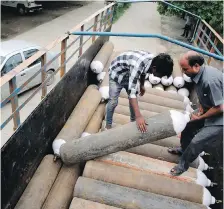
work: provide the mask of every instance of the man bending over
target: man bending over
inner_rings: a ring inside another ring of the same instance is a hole
[[[138,105],[137,97],[140,86],[140,96],[143,96],[145,92],[144,83],[146,74],[151,73],[158,77],[168,76],[168,77],[172,74],[173,68],[173,61],[169,55],[164,53],[159,54],[156,56],[148,52],[142,51],[128,51],[121,54],[112,61],[109,70],[109,98],[106,110],[106,129],[110,129],[112,126],[112,120],[115,109],[118,103],[118,98],[122,89],[124,88],[128,94],[129,100],[130,114],[131,116],[130,121],[136,121],[138,129],[143,133],[147,131],[145,119],[141,114]]]

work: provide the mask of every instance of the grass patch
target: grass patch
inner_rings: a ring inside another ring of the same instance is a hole
[[[115,23],[124,13],[131,5],[131,3],[117,3],[115,7],[113,18],[113,23]]]

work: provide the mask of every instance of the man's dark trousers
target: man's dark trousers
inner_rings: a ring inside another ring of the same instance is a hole
[[[219,144],[223,138],[223,126],[219,125],[209,126],[204,126],[204,120],[195,120],[189,122],[184,130],[181,134],[181,141],[180,139],[181,146],[183,153],[178,164],[181,169],[185,171],[189,168],[189,164],[195,160],[202,151],[206,150],[211,149],[212,146],[217,146],[217,142]]]

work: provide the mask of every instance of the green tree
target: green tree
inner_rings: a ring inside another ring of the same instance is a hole
[[[113,22],[115,23],[124,13],[131,5],[131,3],[117,3],[115,6],[113,18]]]
[[[173,4],[174,5],[186,10],[199,16],[207,22],[223,37],[223,1],[171,1],[166,1]],[[171,15],[182,16],[183,12],[179,10],[160,2],[157,9],[161,15]]]

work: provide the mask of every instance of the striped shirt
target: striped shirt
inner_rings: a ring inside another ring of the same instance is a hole
[[[128,51],[122,53],[112,61],[110,66],[109,69],[109,75],[111,79],[120,84],[126,79],[128,78],[128,84],[129,96],[132,98],[136,98],[136,94],[138,93],[138,85],[140,77],[143,74],[147,75],[146,74],[149,69],[152,60],[154,56],[154,55],[148,52],[142,51]]]

